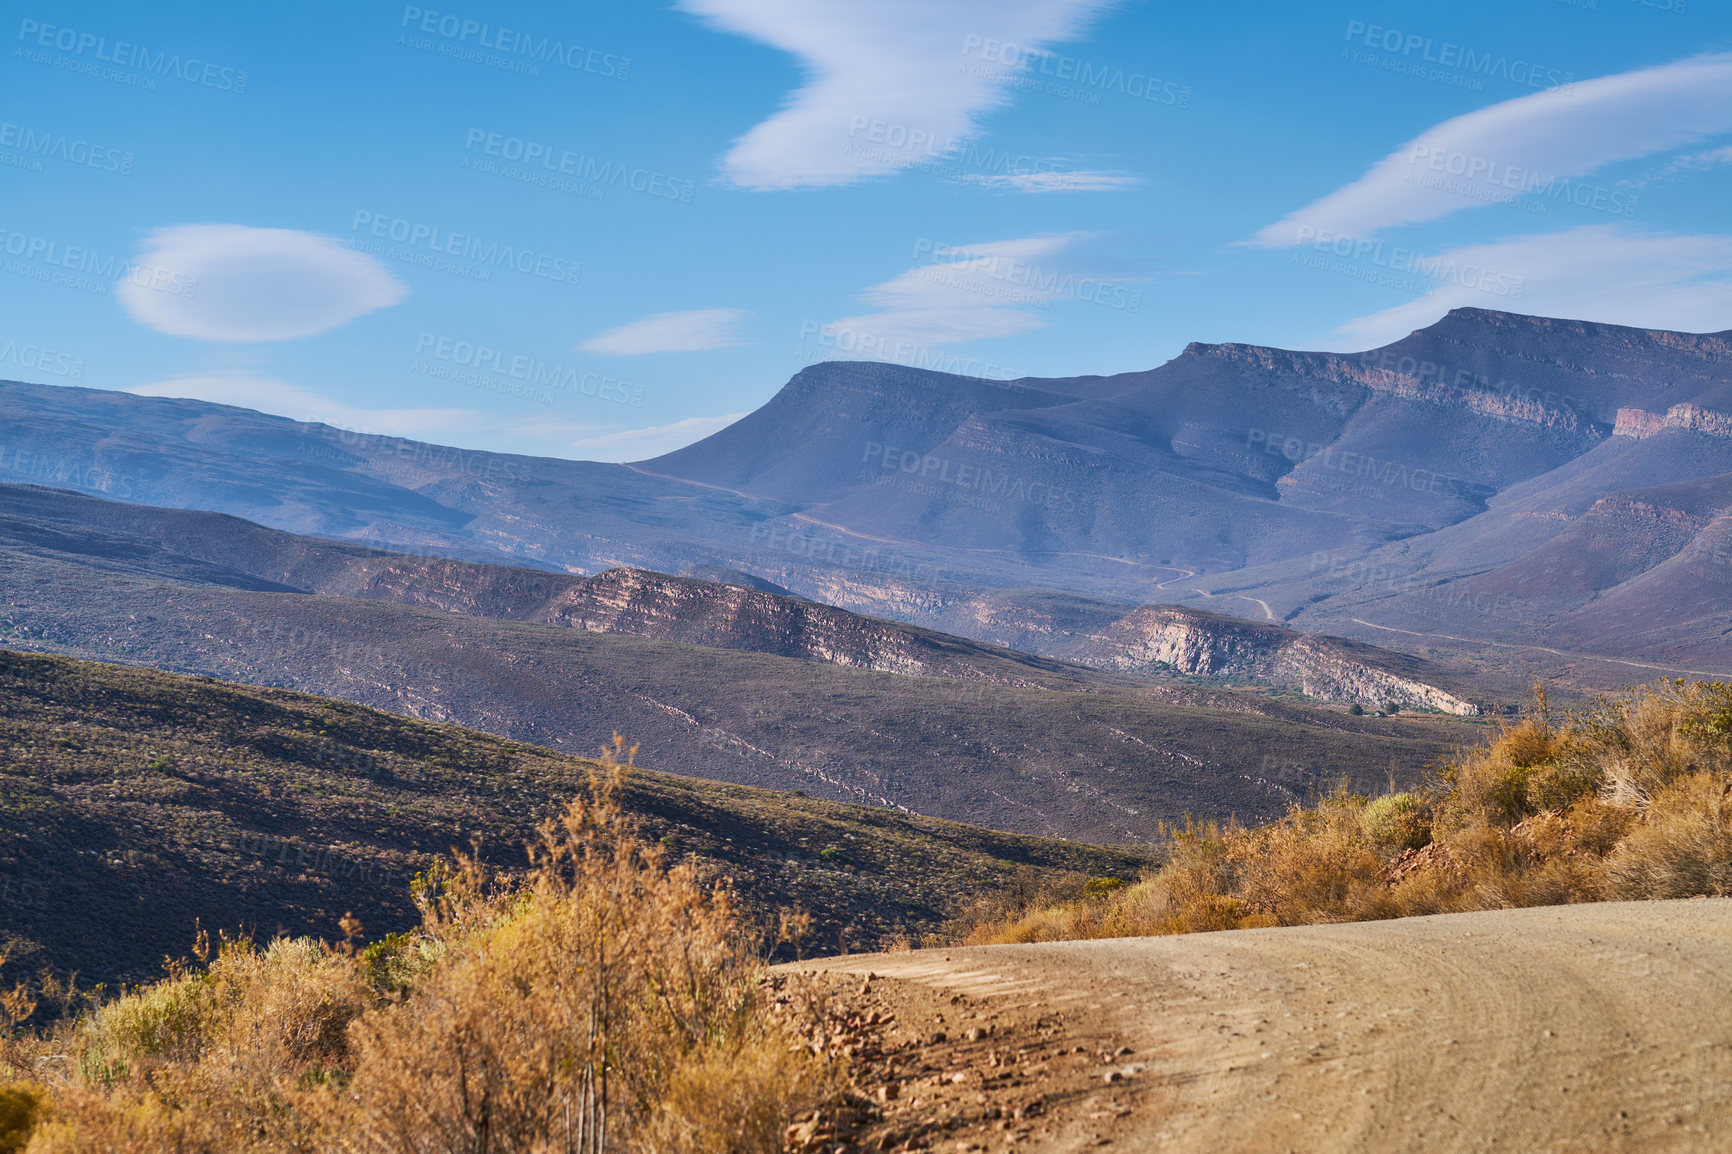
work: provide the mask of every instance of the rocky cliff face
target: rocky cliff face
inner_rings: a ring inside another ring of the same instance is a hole
[[[1059,669],[1059,663],[990,648],[909,625],[866,617],[836,607],[733,585],[682,578],[644,570],[621,568],[572,583],[549,609],[545,621],[594,632],[625,633],[718,648],[748,650],[885,672],[991,680],[1014,684],[1034,684],[1038,671]]]
[[[1685,403],[1670,406],[1664,414],[1633,408],[1622,408],[1618,410],[1613,434],[1638,439],[1644,439],[1673,428],[1684,429],[1719,437],[1732,437],[1732,415]]]
[[[1316,699],[1375,707],[1391,702],[1463,716],[1478,715],[1481,707],[1391,667],[1401,659],[1353,643],[1167,606],[1145,606],[1077,645],[1065,655],[1093,667],[1133,673],[1173,672],[1292,688]]]
[[[1191,343],[1181,355],[1214,358],[1249,372],[1272,377],[1299,377],[1361,387],[1372,392],[1406,400],[1458,406],[1486,417],[1603,437],[1603,425],[1596,434],[1592,421],[1568,403],[1570,399],[1554,390],[1529,389],[1448,364],[1377,350],[1355,355],[1295,352],[1263,346]]]

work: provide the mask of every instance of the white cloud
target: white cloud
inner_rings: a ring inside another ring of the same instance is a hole
[[[722,162],[726,178],[736,186],[763,190],[846,185],[918,164],[955,164],[944,155],[978,133],[981,117],[1010,100],[1011,85],[1024,72],[984,58],[985,41],[1014,45],[1021,51],[1077,38],[1111,0],[777,0],[680,0],[680,6],[719,28],[769,44],[799,58],[807,79],[778,112],[738,139]]]
[[[689,418],[666,425],[637,429],[621,429],[600,422],[576,420],[549,413],[528,415],[463,408],[365,408],[338,401],[297,385],[247,372],[220,372],[182,376],[124,390],[139,396],[182,398],[236,406],[304,422],[318,422],[354,432],[401,437],[466,448],[576,460],[619,462],[649,459],[694,442],[744,417],[746,413]]]
[[[1336,330],[1328,346],[1362,348],[1383,345],[1433,322],[1453,307],[1476,307],[1639,327],[1704,332],[1732,329],[1732,235],[1672,235],[1599,224],[1551,234],[1512,237],[1490,243],[1458,248],[1439,254],[1439,288],[1422,298],[1354,320]],[[1472,286],[1487,271],[1520,287],[1520,297],[1491,295]]]
[[[1139,178],[1129,174],[1092,170],[1040,171],[982,175],[969,174],[967,182],[995,188],[1005,188],[1028,192],[1111,191],[1133,187],[1140,183]]]
[[[655,314],[606,331],[577,345],[577,349],[615,356],[633,356],[653,353],[701,351],[740,345],[737,330],[748,314],[743,308],[716,308]]]
[[[1079,274],[1068,257],[1086,234],[1071,233],[1012,239],[954,248],[935,247],[931,253],[935,259],[867,290],[861,297],[877,311],[837,320],[827,327],[839,350],[875,355],[897,345],[919,349],[1018,335],[1047,326],[1044,312],[1053,302],[1066,299],[1091,299],[1104,292],[1112,293],[1125,278]]]
[[[1464,208],[1512,200],[1536,186],[1590,174],[1611,163],[1656,154],[1732,130],[1732,54],[1714,54],[1583,82],[1499,103],[1439,124],[1378,162],[1364,176],[1258,232],[1252,243],[1266,247],[1289,247],[1318,232],[1365,237],[1390,227],[1436,220]]]
[[[1732,163],[1732,144],[1700,152],[1677,155],[1657,170],[1634,178],[1627,182],[1633,187],[1644,188],[1651,184],[1699,172],[1709,171]]]
[[[323,333],[367,313],[398,303],[408,290],[369,255],[353,251],[332,238],[294,230],[208,224],[163,227],[148,234],[130,276],[120,283],[117,295],[131,319],[169,335],[214,341],[251,342],[289,340]]]
[[[688,418],[666,425],[630,430],[624,430],[579,438],[571,443],[571,448],[580,452],[583,459],[618,462],[647,460],[668,453],[705,438],[747,416],[746,411],[718,416]]]
[[[124,390],[136,395],[190,399],[248,408],[301,421],[317,421],[344,428],[371,431],[388,431],[396,435],[427,435],[463,429],[476,415],[467,409],[367,409],[349,405],[290,383],[243,372],[229,372],[181,376]]]

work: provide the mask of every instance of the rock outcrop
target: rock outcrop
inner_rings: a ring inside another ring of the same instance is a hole
[[[1732,437],[1732,415],[1685,403],[1672,405],[1664,414],[1651,412],[1636,408],[1619,408],[1613,434],[1643,440],[1672,428],[1684,429],[1719,437]]]
[[[1388,702],[1464,716],[1479,715],[1479,706],[1393,667],[1403,659],[1357,643],[1170,606],[1144,606],[1078,645],[1065,655],[1097,668],[1133,673],[1172,672],[1295,689],[1317,699],[1379,708]]]

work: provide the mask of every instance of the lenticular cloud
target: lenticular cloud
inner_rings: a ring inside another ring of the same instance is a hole
[[[1021,72],[1004,62],[1006,46],[1015,61],[1047,44],[1076,38],[1108,4],[1108,0],[836,0],[678,0],[681,7],[721,29],[758,40],[799,57],[808,79],[779,110],[737,140],[721,165],[727,182],[739,187],[762,190],[842,186],[930,163],[979,131],[979,118],[1007,102]]]
[[[169,335],[212,341],[261,342],[289,340],[321,334],[365,314],[398,303],[408,290],[370,256],[352,250],[332,238],[300,231],[221,224],[193,224],[161,228],[150,233],[117,292],[122,305],[133,320]]]

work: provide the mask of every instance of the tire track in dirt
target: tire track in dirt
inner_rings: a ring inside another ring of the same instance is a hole
[[[1063,1020],[1042,1045],[1053,1055],[1087,1055],[1042,1062],[1028,1086],[1047,1106],[1027,1119],[990,1114],[985,1094],[924,1101],[920,1110],[948,1112],[915,1148],[1062,1151],[1102,1148],[1259,1154],[1414,1151],[1469,1152],[1703,1151],[1732,1149],[1732,900],[1695,900],[1511,910],[1360,924],[1018,946],[951,948],[817,960],[799,969],[876,976],[911,1038],[944,1028],[924,1020],[958,994],[979,1008],[980,1018]],[[967,1071],[968,1052],[945,1055],[945,1070]],[[899,1101],[888,1099],[886,1133],[894,1132]]]

